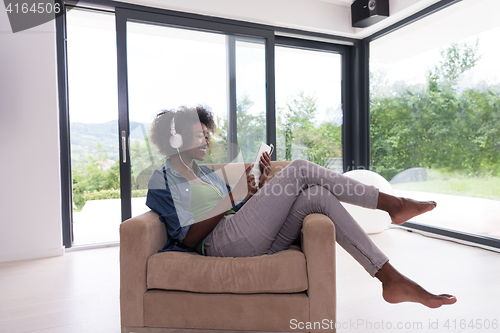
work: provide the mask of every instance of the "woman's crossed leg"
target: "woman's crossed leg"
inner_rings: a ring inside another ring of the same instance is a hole
[[[274,253],[288,248],[299,235],[303,219],[310,213],[320,213],[326,215],[334,222],[337,242],[348,252],[373,276],[377,277],[382,283],[384,299],[391,304],[408,301],[420,303],[432,308],[456,302],[456,298],[447,294],[436,295],[429,293],[417,284],[400,273],[388,262],[388,258],[381,252],[352,217],[339,202],[341,201],[373,209],[377,208],[388,212],[393,222],[399,224],[415,216],[431,210],[437,205],[433,202],[423,202],[396,197],[379,192],[377,188],[366,185],[305,160],[295,160],[281,171],[247,202],[237,214],[222,220],[205,241],[209,256],[252,256]]]

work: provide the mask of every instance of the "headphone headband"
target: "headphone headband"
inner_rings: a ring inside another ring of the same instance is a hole
[[[176,134],[175,127],[175,114],[172,118],[171,123],[171,135],[175,135]]]

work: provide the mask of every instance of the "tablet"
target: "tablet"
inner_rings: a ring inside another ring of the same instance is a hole
[[[259,184],[259,180],[261,175],[260,162],[261,156],[266,152],[270,153],[272,149],[270,146],[262,142],[261,142],[258,149],[254,162],[254,166],[252,169],[250,173],[254,175],[255,177],[255,181],[257,187]]]

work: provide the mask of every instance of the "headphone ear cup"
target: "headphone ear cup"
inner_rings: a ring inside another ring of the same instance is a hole
[[[183,144],[182,134],[175,134],[170,137],[169,141],[172,148],[176,149],[180,148]]]

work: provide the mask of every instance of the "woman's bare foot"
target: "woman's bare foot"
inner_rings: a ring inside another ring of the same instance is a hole
[[[452,304],[456,302],[456,298],[452,295],[446,294],[435,295],[428,292],[415,282],[405,277],[400,281],[394,281],[390,283],[383,284],[383,298],[389,303],[412,302],[420,303],[430,308],[437,308],[446,304]]]
[[[432,210],[437,206],[437,203],[433,201],[419,201],[407,198],[398,198],[400,201],[400,205],[395,207],[392,211],[388,212],[391,217],[392,222],[396,224],[401,224],[416,216]]]
[[[437,203],[433,201],[419,201],[407,198],[397,197],[380,192],[379,197],[379,201],[377,207],[379,209],[381,209],[389,213],[391,219],[394,224],[401,224],[416,216],[432,210],[437,206]]]
[[[456,303],[456,299],[453,295],[445,294],[436,295],[428,292],[419,285],[398,272],[387,262],[377,273],[375,276],[382,282],[383,292],[382,294],[385,301],[389,303],[413,302],[422,304],[430,308],[438,308],[443,305]]]

